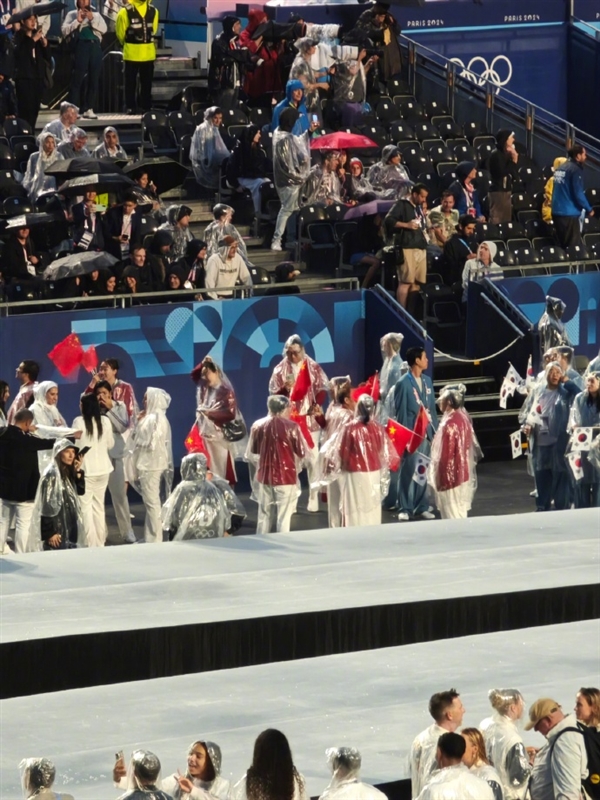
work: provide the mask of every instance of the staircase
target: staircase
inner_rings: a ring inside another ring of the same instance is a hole
[[[181,95],[186,86],[192,84],[196,87],[207,88],[206,71],[198,68],[197,59],[185,57],[172,57],[170,48],[163,48],[158,51],[158,55],[155,65],[152,93],[153,108],[177,110],[181,107]]]

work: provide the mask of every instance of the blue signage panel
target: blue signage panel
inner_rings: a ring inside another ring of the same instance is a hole
[[[475,27],[529,25],[567,22],[569,13],[569,5],[567,0],[485,0],[480,3],[466,2],[458,0],[448,0],[448,2],[428,2],[423,6],[410,6],[391,3],[391,11],[402,27],[403,31],[408,34],[415,29],[467,27],[472,29]]]
[[[573,16],[578,19],[589,22],[600,22],[600,0],[574,0],[573,5]]]

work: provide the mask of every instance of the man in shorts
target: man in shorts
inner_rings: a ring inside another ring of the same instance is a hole
[[[408,310],[414,309],[414,303],[421,284],[426,282],[427,261],[426,216],[423,206],[428,196],[428,189],[423,183],[417,183],[412,188],[408,198],[397,201],[387,214],[384,223],[387,238],[395,244],[398,260],[398,280],[397,301]]]

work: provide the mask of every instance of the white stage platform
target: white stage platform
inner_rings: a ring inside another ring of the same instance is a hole
[[[390,604],[396,604],[592,584],[598,583],[600,564],[600,509],[546,513],[391,525],[359,529],[330,529],[269,536],[235,537],[220,540],[31,554],[0,558],[1,643],[114,631],[138,630]]]
[[[459,690],[466,708],[465,726],[477,725],[490,712],[486,692],[494,686],[515,686],[523,692],[528,706],[540,696],[552,696],[570,712],[579,686],[600,684],[600,629],[598,620],[491,634],[401,647],[148,681],[89,688],[3,701],[0,705],[2,736],[0,796],[9,800],[20,798],[17,765],[24,756],[45,755],[56,761],[58,776],[55,789],[71,792],[77,800],[103,800],[120,795],[110,782],[114,753],[122,748],[128,755],[137,745],[155,751],[162,760],[164,775],[185,767],[186,746],[196,738],[211,738],[223,747],[223,775],[237,781],[250,763],[254,738],[265,727],[278,727],[289,736],[297,766],[305,776],[310,795],[318,795],[328,782],[324,748],[341,744],[358,746],[363,754],[363,777],[370,782],[381,783],[407,778],[406,758],[413,736],[431,723],[426,708],[431,693],[454,686]],[[524,733],[525,743],[540,746],[543,740],[537,733]],[[39,670],[53,669],[51,663],[39,663]]]

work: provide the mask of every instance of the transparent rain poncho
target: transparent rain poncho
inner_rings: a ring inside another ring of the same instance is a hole
[[[247,251],[246,243],[231,220],[234,212],[233,208],[229,206],[224,206],[227,210],[227,214],[209,224],[204,231],[204,238],[207,248],[207,259],[214,254],[219,252],[219,243],[227,236],[233,237],[238,243],[238,253],[248,266],[250,263]]]
[[[40,795],[45,797],[49,797],[55,780],[56,770],[53,762],[46,758],[38,758],[30,757],[22,760],[19,765],[21,776],[21,784],[24,800],[29,800]],[[73,800],[72,796],[61,792],[60,796],[61,800]]]
[[[224,537],[231,527],[231,514],[225,498],[219,488],[207,478],[207,461],[204,454],[193,453],[184,457],[181,463],[181,471],[182,481],[175,489],[163,506],[162,513],[163,529],[168,531],[175,541]]]
[[[217,107],[212,106],[204,112],[204,121],[197,128],[192,138],[190,150],[190,158],[197,182],[207,188],[217,189],[219,185],[220,165],[231,154],[221,136],[219,129],[211,121],[217,111]]]
[[[365,202],[371,199],[375,199],[375,193],[373,188],[364,171],[364,167],[362,161],[355,157],[350,159],[349,164],[350,173],[349,178],[350,189],[348,194],[350,199],[356,200],[359,202]],[[353,164],[359,164],[361,168],[361,172],[359,176],[352,175],[351,168]]]
[[[161,481],[165,500],[170,495],[174,472],[171,429],[165,413],[171,402],[170,394],[159,388],[149,386],[146,391],[146,414],[136,425],[127,444],[127,450],[124,463],[126,477],[138,494],[142,494],[140,475],[145,472],[161,471]]]
[[[200,433],[205,440],[227,448],[234,459],[243,459],[245,454],[248,439],[247,434],[237,441],[228,441],[223,431],[223,427],[233,424],[240,430],[246,430],[245,421],[237,402],[233,386],[219,365],[218,366],[210,359],[196,366],[192,373],[192,377],[197,387],[197,424]],[[217,368],[218,383],[214,388],[202,374],[203,363],[211,363]]]
[[[153,752],[142,750],[137,750],[132,753],[127,772],[127,790],[118,800],[172,800],[170,796],[161,789],[162,784],[161,777],[161,762]]]
[[[171,251],[174,259],[183,258],[186,256],[187,248],[188,244],[193,241],[193,236],[189,227],[182,227],[177,224],[182,217],[186,215],[191,215],[192,211],[189,207],[181,204],[173,204],[168,207],[166,213],[167,221],[159,226],[158,230],[166,230],[172,235],[173,243]]]
[[[594,373],[598,373],[600,376],[600,352],[595,358],[590,361],[588,365],[584,374],[585,379],[589,374]]]
[[[314,70],[310,59],[306,60],[303,54],[306,50],[311,48],[316,43],[311,38],[306,37],[296,40],[295,46],[299,51],[290,69],[289,78],[293,80],[300,80],[304,86],[306,107],[310,110],[319,111],[319,93],[317,89],[308,88],[317,83],[317,75]]]
[[[186,771],[185,777],[190,780],[194,787],[202,792],[208,792],[212,798],[219,800],[228,800],[230,795],[230,782],[221,776],[221,765],[222,759],[220,747],[212,741],[196,740],[188,747],[188,757],[198,745],[202,745],[206,750],[215,775],[213,779],[208,781],[192,777],[189,773],[189,767]],[[197,794],[184,794],[180,788],[175,774],[163,780],[162,784],[163,790],[173,797],[173,800],[183,800],[189,798],[196,798]]]
[[[47,138],[51,138],[55,140],[55,144],[57,144],[56,139],[51,132],[42,132],[38,138],[39,149],[37,153],[33,153],[29,158],[25,174],[23,178],[22,184],[32,202],[36,201],[41,195],[47,192],[55,192],[57,187],[55,176],[45,174],[45,170],[57,161],[64,160],[63,156],[56,148],[48,155],[44,152],[43,145]]]
[[[305,416],[314,404],[320,404],[325,401],[329,387],[329,381],[322,367],[314,360],[305,353],[303,343],[298,335],[294,334],[287,339],[284,345],[282,354],[284,358],[274,367],[269,383],[269,393],[273,395],[278,394],[289,395],[301,368],[305,363],[310,379],[310,386],[303,399],[292,403],[297,413]],[[295,365],[287,358],[287,350],[293,346],[301,347],[303,351],[303,360]],[[313,417],[307,417],[308,428],[313,431],[317,431],[320,427]]]
[[[460,798],[460,800],[494,800],[492,788],[486,782],[479,778],[463,764],[443,768],[431,775],[420,795],[418,800],[447,800],[447,798]]]
[[[41,381],[33,390],[34,403],[29,407],[34,416],[35,434],[41,439],[60,438],[74,434],[77,429],[67,426],[65,420],[59,411],[57,404],[51,404],[47,402],[46,395],[52,388],[58,388],[54,381]],[[39,451],[38,459],[40,474],[51,463],[52,457],[50,451]]]
[[[359,775],[361,764],[361,754],[356,748],[348,747],[340,747],[338,748],[329,748],[326,752],[327,759],[333,774],[329,784],[321,796],[319,800],[384,800],[385,795],[374,787],[361,781]]]
[[[326,171],[322,165],[315,165],[310,171],[302,190],[302,202],[304,205],[321,204],[326,204],[330,202],[341,203],[341,185],[339,179],[334,171]]]
[[[538,329],[541,353],[543,354],[548,350],[555,347],[564,345],[569,346],[571,345],[569,338],[562,320],[566,305],[561,299],[548,296],[546,296],[546,308],[538,323]]]
[[[523,800],[526,794],[531,768],[526,750],[521,736],[518,730],[516,722],[498,711],[494,710],[491,717],[481,723],[481,728],[485,743],[488,758],[500,777],[504,795],[504,800]]]
[[[393,145],[386,145],[383,149],[380,161],[370,167],[367,177],[375,192],[380,199],[390,199],[397,200],[407,196],[410,188],[413,183],[407,170],[402,164],[396,165],[388,162],[392,154],[398,149]]]
[[[308,133],[297,135],[277,127],[273,135],[273,169],[275,186],[281,188],[285,187],[302,186],[307,179],[310,171],[311,161]]]
[[[29,540],[25,550],[29,552],[42,550],[42,518],[54,518],[54,532],[61,535],[66,546],[75,546],[77,541],[83,540],[83,520],[77,487],[64,473],[60,465],[60,455],[65,449],[77,447],[70,441],[64,438],[56,440],[53,447],[50,464],[46,467],[38,483],[31,521]]]
[[[400,378],[404,374],[408,371],[408,366],[406,362],[402,360],[400,353],[401,346],[404,338],[403,334],[390,332],[381,337],[380,342],[380,346],[383,359],[383,363],[379,377],[380,391],[380,404],[383,405],[389,392]]]
[[[340,62],[335,65],[335,73],[332,77],[333,99],[336,104],[355,103],[363,103],[366,98],[366,90],[367,84],[365,72],[362,63],[355,59]]]

